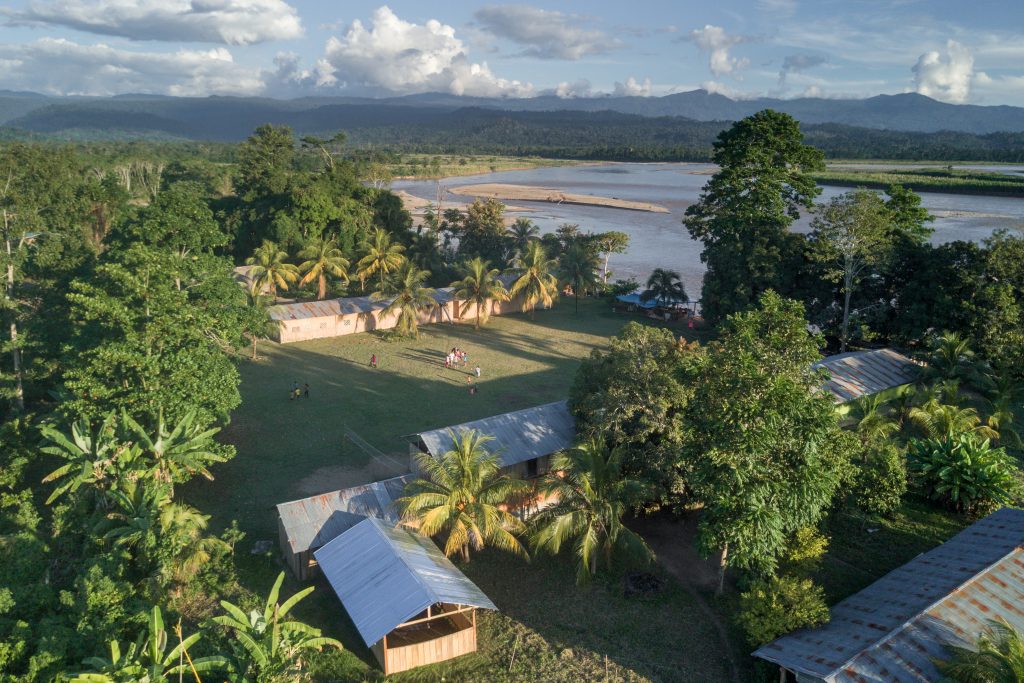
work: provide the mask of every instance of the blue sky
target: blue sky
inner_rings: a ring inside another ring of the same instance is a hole
[[[863,97],[883,93],[919,92],[947,102],[1024,105],[1024,4],[1007,0],[745,0],[577,2],[534,4],[394,2],[273,0],[0,0],[0,88],[59,94],[106,95],[133,92],[180,95],[379,95],[439,91],[471,95],[519,97],[550,93],[568,97],[603,94],[660,95],[702,87],[734,97]]]

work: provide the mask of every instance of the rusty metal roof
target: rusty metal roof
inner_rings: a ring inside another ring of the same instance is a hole
[[[271,319],[282,321],[328,317],[358,313],[367,313],[382,310],[390,304],[391,299],[376,300],[369,296],[352,297],[276,304],[268,307],[268,313]],[[442,305],[452,300],[453,287],[437,288],[434,293],[434,298],[438,305]]]
[[[366,518],[314,553],[320,568],[341,601],[367,646],[371,646],[397,627],[436,603],[465,605],[489,609],[497,609],[490,599],[451,562],[429,538],[402,528],[395,528],[375,518]]]
[[[277,511],[290,545],[292,552],[300,552],[321,547],[367,517],[376,517],[395,525],[398,520],[398,513],[392,502],[402,496],[405,485],[412,479],[412,475],[404,475],[399,477],[348,488],[277,505]]]
[[[932,659],[948,657],[945,645],[972,645],[989,620],[1002,618],[1018,630],[1024,630],[1024,510],[1005,508],[977,522],[942,545],[923,554],[834,606],[830,623],[817,629],[798,631],[775,640],[755,651],[753,655],[775,663],[803,676],[799,679],[832,683],[918,683],[941,679]]]
[[[503,467],[552,454],[572,446],[575,436],[574,420],[564,400],[425,432],[417,435],[430,454],[437,458],[453,447],[452,433],[458,434],[472,429],[495,438],[484,446],[489,452],[498,454]]]
[[[829,372],[830,378],[823,387],[833,395],[837,403],[844,403],[891,388],[913,382],[916,378],[920,368],[910,359],[891,349],[849,352],[827,357],[813,365],[815,369],[823,368]]]

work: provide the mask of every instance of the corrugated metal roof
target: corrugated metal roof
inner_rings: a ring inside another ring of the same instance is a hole
[[[827,369],[831,379],[825,383],[824,388],[833,394],[837,403],[844,403],[894,387],[913,382],[916,378],[920,368],[913,361],[891,349],[850,352],[827,357],[817,363],[812,367]]]
[[[372,646],[399,625],[411,619],[431,605],[442,603],[458,604],[490,609],[497,609],[490,599],[456,567],[429,538],[402,528],[396,528],[376,518],[366,518],[314,553],[319,567],[334,589],[367,646]]]
[[[560,401],[417,434],[433,457],[439,457],[453,447],[452,433],[459,434],[468,430],[475,430],[495,438],[484,446],[490,453],[497,453],[504,467],[551,454],[571,447],[575,437],[574,421],[565,401]]]
[[[971,644],[991,619],[1004,618],[1015,628],[1024,630],[1024,511],[1006,508],[982,519],[942,545],[912,560],[834,607],[830,623],[817,629],[796,631],[758,649],[754,655],[820,681],[832,683],[876,682],[915,683],[940,679],[932,659],[948,656],[943,644]]]
[[[269,306],[267,310],[271,319],[282,321],[327,317],[357,313],[366,313],[382,310],[389,305],[391,299],[376,300],[368,296],[360,296],[303,302],[285,303]],[[453,287],[435,289],[434,298],[438,304],[445,304],[452,300]]]
[[[392,502],[402,496],[405,485],[413,479],[412,474],[398,477],[327,493],[277,505],[278,513],[293,552],[300,552],[321,547],[367,517],[375,517],[397,524],[398,513]]]

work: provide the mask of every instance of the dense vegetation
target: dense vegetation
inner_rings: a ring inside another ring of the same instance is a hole
[[[819,184],[882,189],[898,184],[916,192],[941,192],[959,194],[975,194],[1024,197],[1024,175],[992,172],[963,170],[948,168],[913,168],[904,170],[896,169],[884,171],[867,171],[852,169],[833,169],[814,172],[812,176]]]

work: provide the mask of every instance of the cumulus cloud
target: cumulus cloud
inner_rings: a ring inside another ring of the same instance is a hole
[[[651,95],[651,80],[647,77],[642,82],[638,82],[634,77],[630,76],[624,83],[615,81],[613,95],[620,96],[647,97]]]
[[[493,74],[485,62],[475,64],[469,60],[463,42],[455,36],[454,28],[434,20],[419,24],[403,21],[386,5],[373,12],[369,29],[356,19],[342,37],[330,37],[321,64],[321,84],[334,85],[403,93],[441,91],[459,95],[488,96],[524,96],[532,94],[532,86],[518,81],[502,79]]]
[[[972,82],[979,78],[984,80],[988,78],[984,73],[974,71],[974,59],[969,49],[954,40],[948,40],[945,57],[937,51],[930,51],[922,54],[912,68],[916,92],[939,100],[956,103],[966,102],[970,95]]]
[[[61,26],[92,33],[124,37],[137,40],[207,42],[243,45],[301,37],[303,30],[297,11],[283,0],[34,0],[21,12],[6,12],[8,24]]]
[[[474,15],[481,28],[496,37],[506,39],[525,47],[523,54],[544,59],[578,60],[583,56],[603,53],[620,46],[620,42],[609,37],[601,31],[581,26],[584,20],[580,17],[524,5],[501,5],[480,8]]]
[[[64,39],[44,38],[32,43],[21,45],[0,45],[0,80],[6,88],[31,90],[56,95],[111,95],[128,92],[182,96],[203,96],[211,94],[236,95],[252,95],[262,92],[264,85],[260,71],[237,65],[228,49],[222,47],[209,50],[180,50],[168,53],[126,51],[103,45],[82,45]]]
[[[784,58],[782,66],[779,73],[779,85],[785,87],[787,76],[793,73],[801,73],[807,70],[826,63],[828,59],[821,55],[807,54],[798,54],[794,55],[789,55]]]
[[[567,81],[560,82],[554,89],[542,91],[540,94],[545,95],[553,95],[565,99],[590,97],[594,95],[591,82],[586,79],[580,79],[571,83]]]
[[[749,65],[749,59],[738,59],[730,55],[730,49],[734,46],[747,40],[744,36],[728,35],[723,28],[707,24],[704,28],[691,31],[688,38],[700,49],[709,54],[709,68],[716,77],[733,74],[739,70]]]

